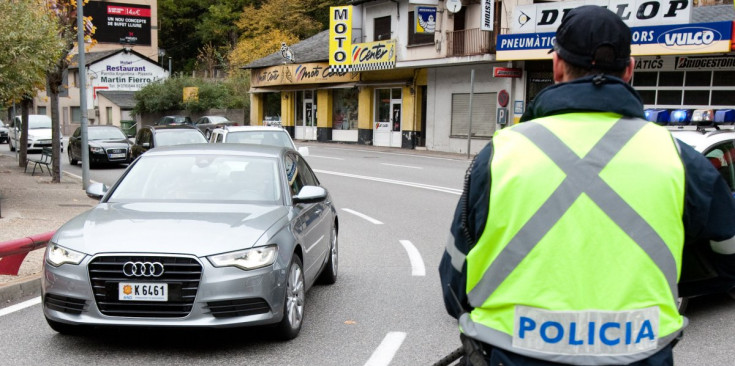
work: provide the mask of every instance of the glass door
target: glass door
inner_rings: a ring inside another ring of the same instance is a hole
[[[389,89],[375,89],[375,117],[373,135],[373,145],[378,146],[401,147],[402,100],[401,93],[401,88],[393,88]]]

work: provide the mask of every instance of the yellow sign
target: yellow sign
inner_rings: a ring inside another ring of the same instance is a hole
[[[341,71],[348,71],[351,61],[349,57],[350,53],[352,36],[352,6],[341,6],[339,7],[330,7],[330,22],[329,45],[329,65],[334,69]]]
[[[359,73],[343,71],[334,71],[329,64],[323,63],[309,63],[305,64],[294,64],[280,65],[261,69],[253,70],[251,74],[251,86],[256,87],[283,85],[312,84],[317,83],[338,83],[359,81]]]
[[[395,40],[380,41],[365,43],[357,43],[353,45],[351,56],[352,66],[351,71],[361,71],[387,69],[394,68],[396,60],[396,44]]]
[[[196,101],[198,101],[198,87],[184,87],[183,90],[183,102]]]

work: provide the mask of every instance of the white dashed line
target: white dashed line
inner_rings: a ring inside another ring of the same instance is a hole
[[[6,307],[7,308],[0,309],[0,316],[8,315],[9,314],[41,303],[41,296],[34,298],[14,305]]]
[[[338,158],[329,156],[313,155],[308,155],[309,158],[315,157],[316,158],[326,159],[337,160],[345,160],[342,158]]]
[[[414,166],[402,165],[386,163],[381,163],[381,165],[391,166],[396,167],[406,168],[415,169],[424,169],[421,167]]]
[[[390,332],[385,337],[379,346],[373,353],[370,358],[365,364],[365,366],[385,366],[389,365],[402,343],[406,337],[406,333],[402,332]]]
[[[384,223],[380,221],[366,215],[347,208],[342,208],[343,211],[347,212],[364,219],[374,224],[378,225],[382,225]]]
[[[335,175],[340,176],[359,179],[381,182],[412,187],[416,188],[420,188],[442,192],[458,195],[462,195],[462,189],[457,189],[445,187],[429,185],[418,183],[408,182],[389,179],[379,178],[338,172],[321,170],[319,169],[314,169],[314,172],[321,174]]]
[[[410,241],[406,240],[400,240],[401,245],[403,246],[407,253],[412,267],[412,276],[425,276],[425,266],[422,258],[420,254],[414,245]]]

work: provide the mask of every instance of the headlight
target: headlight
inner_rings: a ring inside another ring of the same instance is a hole
[[[100,147],[95,147],[91,146],[89,147],[90,151],[90,152],[100,154],[104,154],[105,152],[104,148]]]
[[[214,267],[219,267],[234,266],[246,270],[251,270],[271,265],[275,261],[277,254],[277,245],[268,245],[270,246],[259,247],[207,257]]]
[[[53,243],[50,243],[46,251],[46,261],[50,264],[56,267],[60,266],[63,264],[68,263],[76,265],[80,263],[86,255],[80,252],[74,251],[70,249],[63,247]]]

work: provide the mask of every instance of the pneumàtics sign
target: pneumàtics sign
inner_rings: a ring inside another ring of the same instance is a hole
[[[255,87],[302,84],[327,83],[352,82],[359,80],[359,73],[333,70],[329,64],[321,63],[310,63],[306,64],[296,64],[280,65],[256,70],[252,70],[251,85]]]

